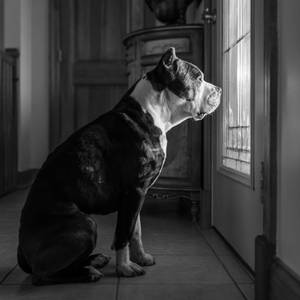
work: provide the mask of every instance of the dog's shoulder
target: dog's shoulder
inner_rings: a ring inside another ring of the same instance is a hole
[[[134,144],[138,152],[136,154],[134,158],[138,165],[138,179],[142,185],[147,186],[151,185],[160,172],[165,159],[165,148],[162,144],[163,136],[161,129],[155,126],[153,118],[149,113],[144,111],[138,102],[132,97],[128,97],[122,100],[116,107],[114,111],[118,114],[125,124],[123,125],[128,127],[136,138]]]

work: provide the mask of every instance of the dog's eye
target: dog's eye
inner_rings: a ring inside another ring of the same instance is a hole
[[[187,98],[186,101],[191,102],[193,100],[191,98]]]

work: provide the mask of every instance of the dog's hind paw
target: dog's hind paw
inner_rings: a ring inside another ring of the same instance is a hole
[[[85,278],[86,278],[86,283],[87,282],[93,282],[97,281],[103,277],[104,276],[98,269],[93,266],[89,266],[85,267],[87,270],[87,272],[86,277],[83,274],[83,283]]]
[[[104,255],[100,253],[96,253],[98,254],[94,254],[89,257],[89,264],[95,268],[98,269],[104,268],[103,267],[108,264],[111,258],[111,257]]]
[[[73,272],[68,273],[60,272],[53,274],[50,276],[40,276],[33,274],[32,277],[32,284],[37,286],[46,285],[59,284],[66,283],[93,282],[97,281],[103,277],[104,275],[98,270],[92,266],[86,266]]]
[[[139,265],[135,263],[130,261],[129,263],[117,265],[116,270],[118,276],[121,277],[132,277],[144,275],[146,273],[144,269],[139,266]]]

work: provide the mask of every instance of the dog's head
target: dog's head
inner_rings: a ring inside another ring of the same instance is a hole
[[[174,48],[169,48],[163,55],[157,66],[151,71],[147,73],[147,76],[156,90],[161,91],[166,89],[169,93],[174,95],[173,99],[178,98],[181,102],[184,101],[181,106],[184,112],[187,116],[192,117],[196,120],[202,120],[207,115],[213,112],[220,105],[221,89],[205,81],[203,72],[196,66],[177,57]],[[170,101],[172,101],[172,97],[170,97]]]

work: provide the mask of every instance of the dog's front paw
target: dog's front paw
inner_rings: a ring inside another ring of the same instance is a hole
[[[151,266],[155,264],[155,259],[151,254],[147,253],[142,253],[138,255],[133,255],[131,258],[131,260],[141,266]]]
[[[116,269],[118,277],[131,277],[140,276],[145,274],[145,270],[142,268],[137,264],[131,261],[129,263],[125,263],[123,264],[117,265]]]

